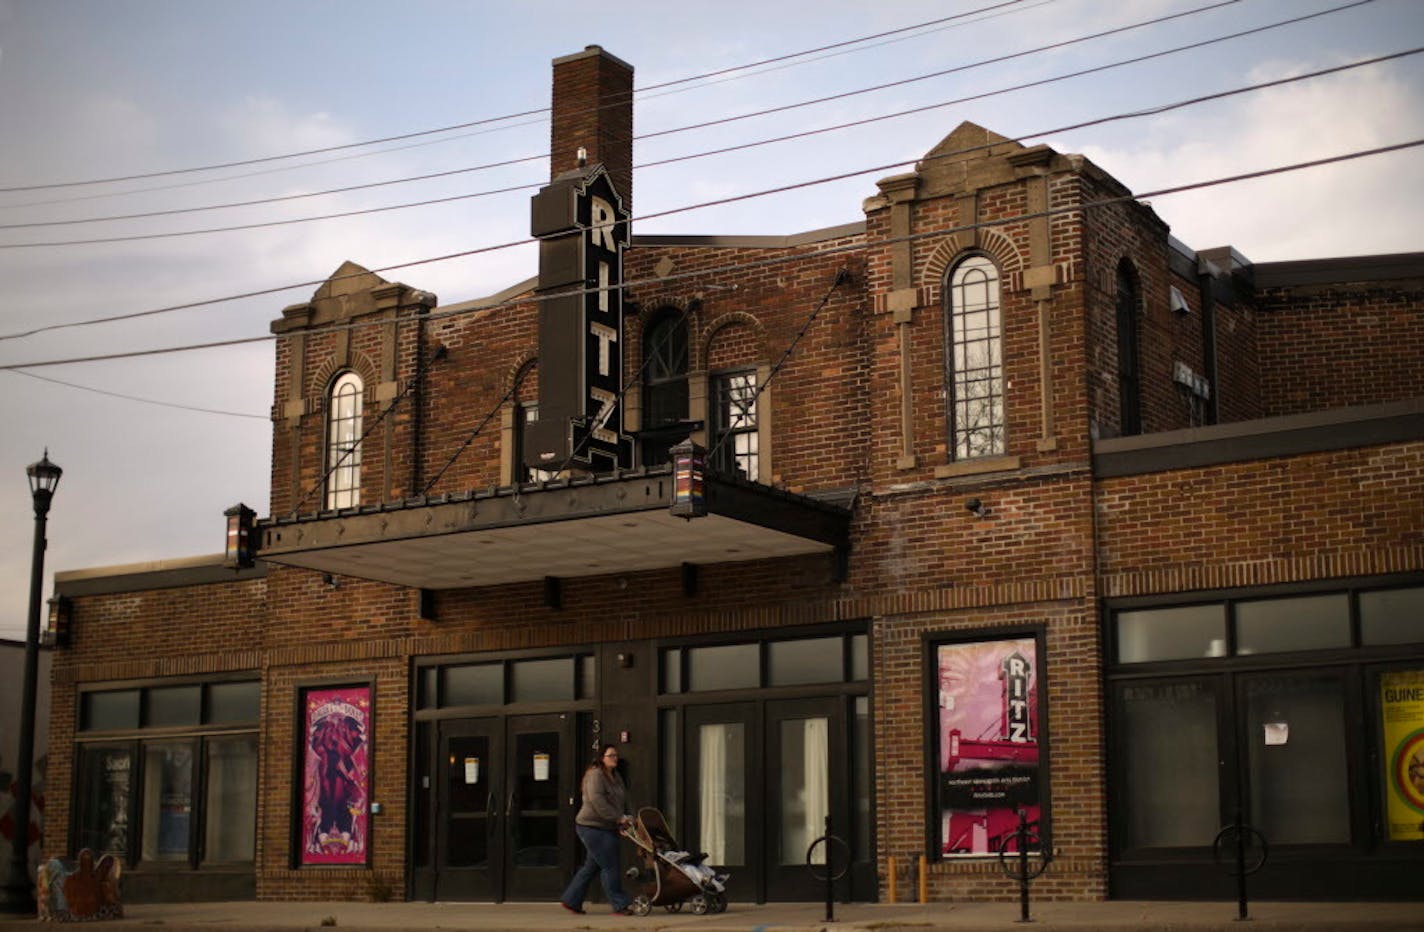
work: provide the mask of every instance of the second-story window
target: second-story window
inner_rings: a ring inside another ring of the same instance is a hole
[[[710,448],[716,452],[712,464],[714,469],[755,481],[758,477],[759,454],[758,443],[758,424],[756,400],[757,388],[757,377],[754,369],[718,374],[712,378],[713,426]]]
[[[328,400],[326,507],[332,509],[351,507],[360,504],[360,475],[364,385],[360,376],[353,372],[345,372],[334,381]]]
[[[949,431],[952,459],[959,460],[1003,454],[1005,447],[1005,431],[1000,312],[1000,279],[996,266],[985,256],[973,255],[958,263],[950,273],[947,290],[948,354],[947,370]]]
[[[684,425],[688,415],[689,393],[688,387],[689,347],[687,321],[683,314],[668,313],[654,321],[645,331],[643,344],[645,361],[640,431],[642,464],[646,466],[663,464],[669,461],[668,449],[688,436]]]

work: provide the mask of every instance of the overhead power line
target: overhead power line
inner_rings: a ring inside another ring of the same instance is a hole
[[[1159,51],[994,90],[983,92],[936,103],[811,130],[658,160],[633,166],[637,170],[728,153],[897,118],[971,101],[1037,87],[1180,53],[1292,24],[1374,1],[1370,0],[1354,0],[1354,2],[1338,7]],[[23,243],[0,243],[0,250],[9,249],[76,246],[173,238],[285,226],[433,206],[501,194],[532,190],[543,186],[543,181],[439,197],[418,201],[341,211],[327,214],[190,230],[183,230],[59,241],[47,241]],[[683,129],[700,128],[750,116],[764,115],[768,110],[697,125]],[[1362,62],[1366,64],[1415,53],[1402,52]],[[531,161],[539,157],[511,160],[502,164],[512,164],[518,161]],[[382,183],[376,183],[342,190],[376,186]],[[1071,41],[1100,37],[1101,33]],[[823,98],[816,101],[808,101],[805,105],[821,102],[829,98]],[[157,213],[180,213],[188,211],[176,210]],[[273,199],[284,200],[302,195]],[[456,174],[459,170],[439,174]],[[1043,47],[1034,51],[1042,51],[1051,47]],[[957,70],[974,66],[960,66]],[[99,218],[104,219],[129,219],[125,218]],[[62,221],[66,223],[84,221]],[[55,225],[49,223],[33,225]]]
[[[1424,46],[1414,49],[1241,87],[1157,106],[1107,116],[1023,134],[1009,141],[1022,143],[1029,140],[1109,123],[1146,117],[1229,97],[1295,83],[1424,52]],[[278,293],[297,288],[321,285],[326,281],[336,281],[346,276],[337,276],[330,279],[313,280],[194,302],[85,320],[51,324],[24,331],[0,335],[0,341],[18,339],[52,331],[117,322],[196,308],[229,301]],[[909,160],[872,166],[794,184],[634,217],[630,221],[645,220],[741,200],[781,193],[787,190],[844,180],[854,177],[902,168],[913,164],[964,155],[987,147],[975,147]],[[441,256],[384,266],[368,271],[377,274],[534,243],[531,238]]]
[[[7,370],[14,374],[62,386],[113,398],[186,411],[267,421],[271,419],[267,415],[246,413],[188,405],[108,390],[76,383],[41,375],[16,368]]]
[[[1424,146],[1424,137],[1404,142],[1227,176],[1064,206],[987,221],[934,229],[901,236],[793,253],[692,271],[629,281],[610,287],[622,290],[643,285],[664,284],[673,281],[740,272],[799,261],[807,255],[825,256],[859,251],[889,245],[1067,214],[1300,171]],[[277,340],[276,334],[114,353],[0,364],[1,371],[136,358]],[[583,287],[541,295],[524,295],[480,307],[479,312],[598,292],[598,287]],[[372,323],[348,324],[319,328],[316,332],[359,329],[371,326],[386,326],[388,322],[379,321]],[[466,309],[444,313],[437,311],[426,315],[425,319],[432,322],[474,312]],[[771,192],[758,192],[724,199],[712,203],[721,203],[761,196]],[[788,188],[803,187],[810,183],[802,183]]]
[[[836,94],[633,136],[634,141],[662,137],[812,106],[885,90],[1043,53],[1213,10],[1240,0],[1223,1],[1053,43],[880,84],[858,88]],[[448,170],[306,192],[224,203],[73,219],[0,224],[0,229],[28,229],[141,219],[265,205],[437,179],[546,160],[551,153],[545,152]],[[202,229],[31,243],[0,244],[0,249],[73,246],[217,233],[357,216],[366,213],[430,206],[460,200],[530,189],[539,185],[533,183],[434,199],[315,216]],[[1050,83],[1280,27],[1375,1],[1356,0],[1343,6],[1301,16],[1156,53],[978,95],[935,104],[932,108]],[[703,152],[650,163],[657,165],[699,157]],[[930,108],[871,118],[876,121]],[[825,132],[844,126],[860,125],[855,122],[816,131]]]
[[[91,179],[0,187],[0,193],[56,189],[121,182],[246,166],[339,151],[433,135],[551,112],[551,107],[542,107],[435,128],[288,153],[197,166]],[[1019,4],[1026,0],[1005,0],[978,9],[795,52],[637,88],[633,93],[638,93],[677,86],[845,47],[936,25]]]

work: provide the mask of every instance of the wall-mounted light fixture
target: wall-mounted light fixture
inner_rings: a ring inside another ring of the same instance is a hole
[[[224,566],[236,570],[252,567],[254,563],[253,548],[255,512],[241,502],[225,511],[226,521],[226,541],[224,555]]]
[[[990,508],[982,503],[981,499],[975,498],[971,498],[965,504],[966,510],[978,518],[985,519],[991,516],[992,512]]]
[[[48,646],[62,648],[69,646],[72,604],[71,600],[63,596],[54,596],[48,600],[48,615],[46,627],[42,635],[42,643]]]
[[[689,519],[707,515],[707,505],[705,495],[705,449],[688,439],[670,448],[673,465],[673,493],[670,509],[671,514]]]

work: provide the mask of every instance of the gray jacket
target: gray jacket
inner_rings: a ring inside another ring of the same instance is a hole
[[[616,770],[611,777],[607,775],[603,766],[586,770],[581,784],[582,804],[576,816],[575,824],[615,831],[621,818],[629,814],[626,787]]]

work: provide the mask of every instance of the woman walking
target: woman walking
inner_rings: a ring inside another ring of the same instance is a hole
[[[591,762],[582,779],[582,804],[575,818],[576,833],[586,849],[586,859],[561,897],[561,906],[573,913],[584,914],[583,904],[595,873],[599,873],[603,887],[614,913],[631,914],[630,899],[622,889],[620,867],[619,831],[631,822],[628,812],[626,787],[618,771],[619,755],[615,745],[603,744],[596,759]]]

